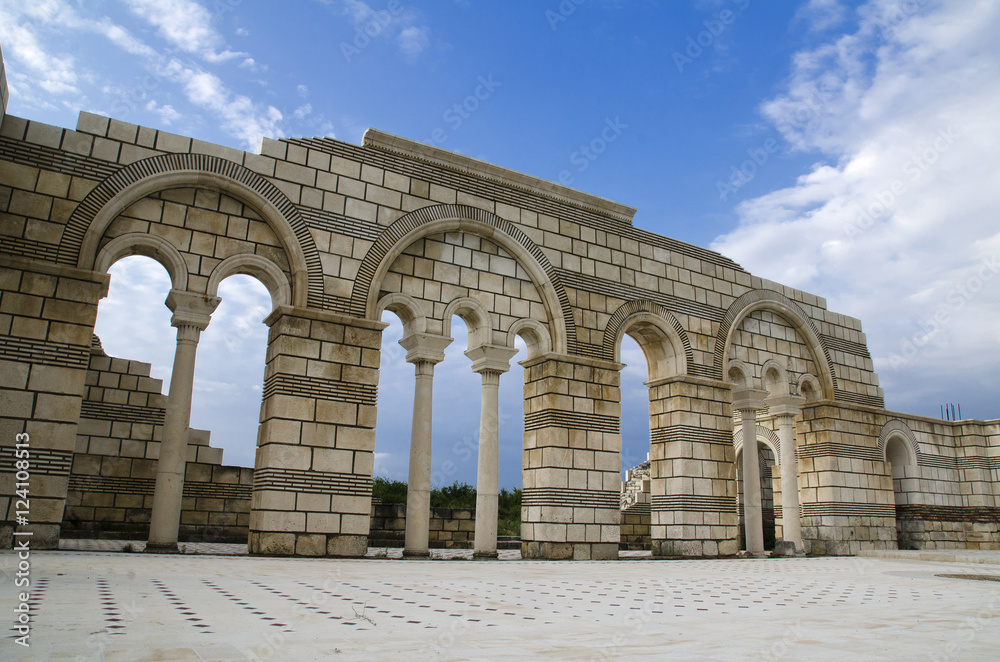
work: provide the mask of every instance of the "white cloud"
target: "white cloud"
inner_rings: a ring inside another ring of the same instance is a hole
[[[1000,54],[995,34],[1000,24],[1000,6],[990,2],[948,3],[914,15],[903,14],[899,3],[879,0],[860,8],[858,30],[795,56],[787,91],[762,105],[762,111],[795,150],[819,154],[822,160],[790,186],[739,205],[740,227],[715,241],[712,246],[761,276],[825,295],[832,309],[862,318],[890,406],[915,406],[920,398],[908,385],[938,378],[936,397],[967,386],[963,381],[1000,368],[1000,279],[982,262],[1000,254],[996,212],[1000,205],[1000,182],[994,162],[1000,149],[1000,88],[997,84]]]
[[[157,28],[163,38],[177,48],[184,52],[196,55],[210,62],[216,63],[247,55],[227,49],[224,38],[211,26],[212,15],[206,8],[192,0],[127,0],[127,6],[138,16]]]
[[[418,58],[426,48],[429,42],[428,33],[427,28],[410,26],[402,29],[398,37],[398,41],[401,52],[412,60]]]
[[[246,149],[255,150],[259,145],[262,137],[283,136],[282,123],[283,117],[281,112],[273,106],[256,103],[249,97],[232,92],[217,75],[201,70],[189,67],[175,59],[168,62],[161,70],[160,74],[181,85],[185,95],[190,102],[211,112],[218,117],[223,129],[240,140]]]
[[[396,41],[401,53],[410,60],[415,60],[425,51],[430,42],[430,27],[418,24],[418,17],[415,11],[398,7],[392,10],[374,8],[362,0],[339,0],[339,5],[343,14],[347,16],[356,29],[362,31],[366,39],[391,38]]]
[[[810,30],[818,32],[837,27],[843,23],[847,14],[847,8],[843,6],[839,0],[810,0],[796,12],[796,19],[807,23]]]

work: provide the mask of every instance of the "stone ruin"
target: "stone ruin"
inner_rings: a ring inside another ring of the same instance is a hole
[[[467,353],[483,382],[474,546],[479,556],[496,555],[497,391],[520,335],[527,345],[524,380],[522,555],[527,558],[616,559],[622,539],[620,341],[626,333],[639,343],[647,362],[651,443],[646,498],[650,547],[656,555],[702,557],[763,552],[766,496],[773,500],[774,536],[789,549],[815,554],[850,554],[863,549],[1000,547],[1000,420],[947,421],[887,411],[860,321],[828,309],[824,298],[757,277],[723,255],[633,226],[634,208],[372,129],[359,146],[327,138],[265,139],[256,154],[83,112],[73,130],[6,115],[0,117],[0,473],[0,540],[9,547],[16,526],[14,435],[30,436],[33,547],[55,547],[63,529],[108,518],[148,525],[149,549],[176,550],[179,534],[225,537],[246,528],[252,555],[360,556],[368,546],[379,368],[385,314],[397,315],[405,327],[402,343],[415,370],[415,405],[404,538],[408,557],[428,554],[432,387],[456,314],[469,328]],[[200,334],[211,322],[220,282],[232,274],[252,275],[268,288],[272,301],[255,468],[226,468],[204,432],[189,429],[193,370]],[[107,357],[92,342],[98,302],[108,293],[109,267],[130,254],[150,257],[165,267],[173,285],[166,300],[178,338],[169,396],[140,362]],[[742,453],[748,429],[756,452]]]

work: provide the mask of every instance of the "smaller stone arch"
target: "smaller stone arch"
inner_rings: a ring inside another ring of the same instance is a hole
[[[725,378],[728,382],[732,384],[733,390],[740,390],[753,388],[753,380],[752,373],[742,361],[736,360],[731,360],[728,365],[728,369]]]
[[[823,391],[818,379],[812,374],[807,373],[800,376],[797,382],[797,388],[798,394],[804,397],[807,402],[813,402],[822,399]]]
[[[426,315],[421,304],[410,296],[399,293],[393,293],[383,297],[378,301],[375,319],[381,319],[383,312],[387,310],[397,315],[403,324],[404,328],[404,336],[426,333]]]
[[[757,441],[763,443],[769,447],[775,456],[776,463],[780,465],[780,440],[774,431],[757,425]],[[741,427],[735,431],[733,436],[734,450],[734,454],[738,456],[741,453],[743,444],[743,431]]]
[[[136,233],[128,233],[109,241],[99,252],[95,260],[94,269],[105,275],[113,265],[122,258],[137,255],[148,257],[156,261],[164,267],[170,276],[173,289],[186,291],[189,274],[186,263],[178,250],[164,238],[158,236]]]
[[[210,275],[207,287],[207,295],[217,298],[219,287],[222,281],[229,276],[239,274],[252,276],[260,281],[268,290],[270,294],[273,308],[291,304],[291,286],[284,271],[268,259],[256,254],[242,254],[230,256],[224,260],[213,269]]]
[[[552,351],[551,339],[547,327],[536,319],[524,318],[516,321],[512,324],[508,332],[506,345],[511,348],[515,348],[515,337],[519,335],[525,340],[527,351],[527,359],[531,359],[548,353]]]
[[[783,364],[775,359],[769,359],[762,365],[761,378],[763,388],[768,391],[769,396],[780,396],[789,394],[789,384],[787,374],[787,370]]]
[[[890,440],[900,440],[900,447],[905,454],[906,459],[904,465],[917,465],[920,454],[919,445],[913,432],[901,421],[894,419],[887,422],[882,429],[877,444],[877,456],[889,462],[888,449]]]
[[[443,335],[451,337],[451,320],[454,315],[461,317],[468,327],[468,339],[469,349],[485,345],[492,344],[492,316],[482,303],[469,297],[461,297],[455,299],[448,304],[445,310],[443,322]]]

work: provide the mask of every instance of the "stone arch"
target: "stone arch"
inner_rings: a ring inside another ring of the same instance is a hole
[[[775,359],[769,359],[762,365],[762,388],[768,391],[770,396],[789,395],[789,386],[786,368],[780,362]]]
[[[285,273],[269,259],[255,254],[242,254],[231,256],[225,259],[212,270],[207,286],[207,295],[217,298],[219,286],[224,279],[232,275],[240,274],[252,276],[261,282],[267,289],[270,294],[273,308],[291,304],[291,287]]]
[[[903,422],[894,419],[887,422],[882,429],[877,444],[877,456],[888,462],[888,445],[890,440],[897,439],[901,442],[907,459],[905,464],[912,465],[917,465],[920,453],[919,446],[914,434]]]
[[[525,318],[516,321],[512,324],[508,332],[506,345],[511,348],[515,348],[515,337],[519,335],[525,340],[527,352],[527,360],[551,352],[551,340],[546,326],[537,320]]]
[[[606,327],[602,347],[604,359],[620,362],[620,341],[626,333],[634,334],[647,359],[650,380],[687,374],[688,366],[693,365],[693,352],[686,331],[672,313],[659,304],[649,301],[631,301],[620,306],[613,314]],[[669,358],[663,350],[665,344],[671,346],[672,354]]]
[[[780,439],[773,430],[757,425],[757,441],[763,443],[769,447],[775,456],[776,463],[780,465]],[[737,457],[741,452],[743,444],[743,431],[741,426],[733,435],[734,452]]]
[[[734,390],[753,388],[753,380],[752,373],[742,361],[734,360],[728,363],[727,369],[724,380],[732,384]]]
[[[93,189],[75,209],[67,224],[59,249],[58,262],[86,269],[93,268],[100,240],[110,223],[133,203],[153,193],[174,188],[193,187],[218,191],[237,198],[253,207],[270,226],[283,246],[292,271],[292,300],[295,306],[323,308],[324,297],[322,267],[319,254],[305,221],[297,209],[280,190],[261,176],[237,163],[217,157],[201,154],[164,154],[137,161],[123,168]]]
[[[807,402],[813,402],[823,397],[822,388],[817,378],[811,374],[807,373],[800,376],[797,383],[797,392],[805,398]]]
[[[728,352],[734,331],[746,316],[758,310],[767,310],[775,313],[791,324],[802,337],[813,355],[817,365],[821,366],[820,382],[824,399],[832,399],[835,393],[837,384],[833,361],[820,333],[811,319],[797,304],[783,295],[775,291],[758,289],[747,292],[733,302],[723,318],[715,344],[714,371],[725,378]]]
[[[512,223],[485,210],[465,205],[445,204],[425,207],[406,214],[384,230],[363,259],[354,283],[350,305],[350,314],[368,318],[374,313],[382,278],[398,255],[415,241],[434,234],[450,232],[463,232],[490,239],[510,253],[522,268],[526,270],[541,295],[551,326],[551,337],[554,351],[562,353],[575,352],[577,346],[575,326],[572,310],[558,274],[543,252],[527,235]]]
[[[443,335],[451,338],[451,320],[454,315],[458,315],[466,323],[468,330],[468,349],[492,343],[492,317],[490,313],[482,303],[469,297],[460,297],[450,302],[445,308],[443,323]]]
[[[420,303],[408,295],[400,293],[394,293],[382,297],[378,303],[374,319],[381,319],[382,313],[387,310],[397,315],[404,326],[404,336],[409,336],[414,334],[426,332],[426,315]]]
[[[136,255],[148,257],[156,261],[164,267],[170,276],[173,289],[186,291],[189,274],[186,263],[178,250],[166,240],[159,236],[136,233],[129,233],[116,238],[104,246],[97,255],[94,262],[94,270],[104,274],[119,260],[125,257]]]

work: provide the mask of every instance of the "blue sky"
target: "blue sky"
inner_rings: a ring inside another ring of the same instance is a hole
[[[998,416],[1000,291],[997,285],[1000,112],[1000,6],[993,2],[913,0],[763,2],[759,0],[638,1],[590,0],[425,3],[340,0],[267,3],[234,0],[0,1],[0,34],[11,92],[9,113],[72,128],[80,109],[255,152],[261,137],[330,136],[357,144],[368,126],[453,150],[637,207],[635,225],[725,253],[756,274],[827,297],[830,308],[862,319],[889,408],[936,417],[942,402],[959,402],[966,417]],[[223,301],[200,345],[193,426],[213,430],[213,443],[226,449],[226,463],[252,465],[264,347],[266,297],[261,286],[239,276],[223,283]],[[103,302],[97,328],[109,353],[153,362],[155,376],[168,377],[173,345],[163,272],[136,257],[114,266],[111,296]],[[457,322],[456,339],[436,373],[435,481],[475,480],[474,438],[478,429],[478,377],[470,372]],[[376,468],[389,477],[405,478],[413,372],[398,348],[399,326],[395,323],[387,332]],[[643,359],[633,344],[623,349],[624,466],[643,460],[648,444]],[[501,381],[503,411],[501,485],[520,484],[520,371],[517,367]],[[613,137],[598,154],[585,148],[608,128]]]

